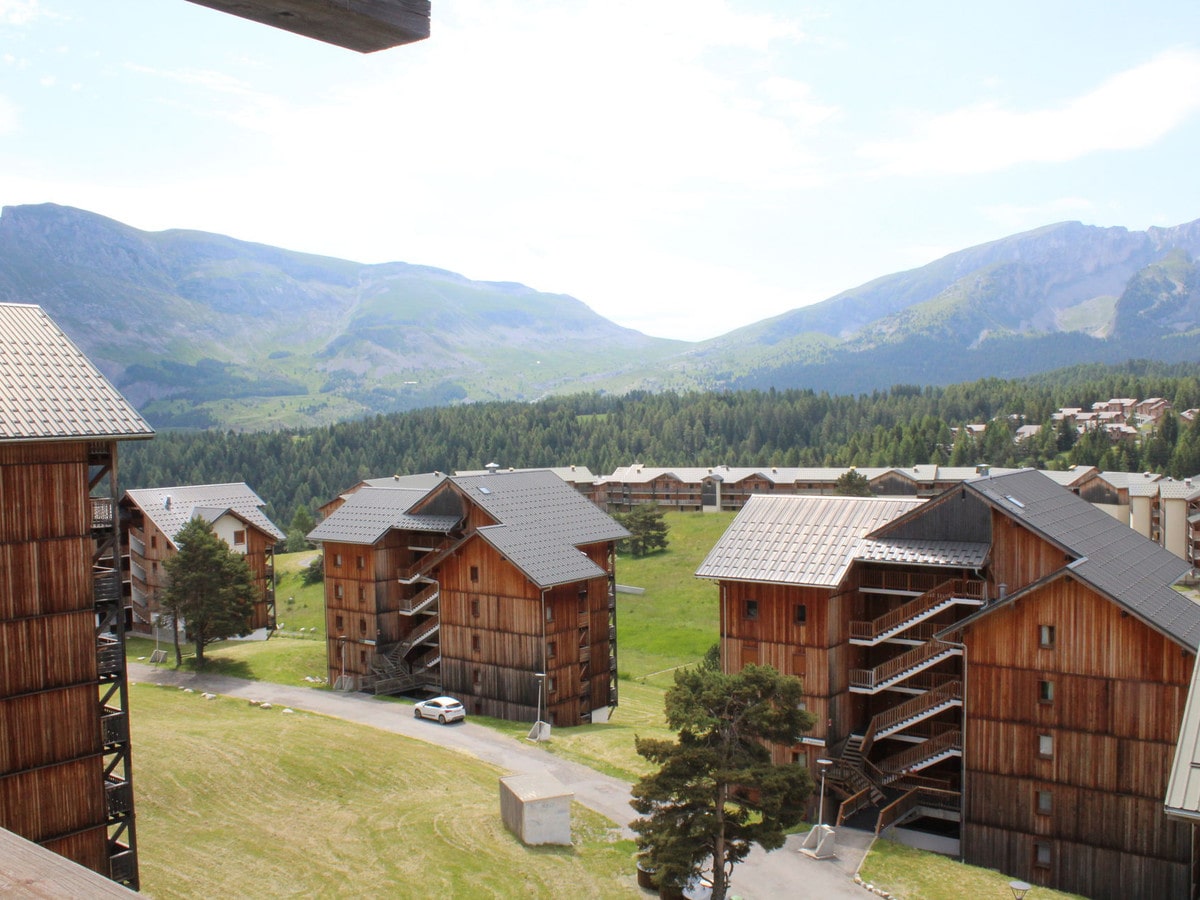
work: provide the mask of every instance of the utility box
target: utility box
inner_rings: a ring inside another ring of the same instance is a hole
[[[574,795],[552,776],[544,774],[513,775],[500,778],[500,802],[502,819],[506,827],[516,835],[527,845],[572,845],[570,807]]]

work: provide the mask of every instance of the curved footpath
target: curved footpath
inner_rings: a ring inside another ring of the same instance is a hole
[[[575,800],[619,824],[622,837],[635,837],[627,825],[635,815],[629,805],[630,784],[556,756],[531,743],[523,742],[470,722],[442,726],[435,722],[413,718],[410,708],[359,693],[348,694],[207,674],[199,674],[132,662],[128,664],[129,679],[258,701],[343,719],[465,752],[510,774],[549,773],[575,794]],[[814,860],[799,852],[801,837],[792,835],[783,849],[769,854],[757,848],[734,871],[732,895],[751,900],[774,900],[778,898],[862,898],[870,896],[851,880],[871,840],[870,834],[841,828],[838,834],[838,856],[831,860]]]

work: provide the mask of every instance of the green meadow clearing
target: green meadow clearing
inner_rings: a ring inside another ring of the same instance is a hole
[[[497,770],[473,758],[371,728],[302,712],[288,714],[222,698],[212,701],[175,689],[135,684],[131,697],[142,892],[151,897],[327,897],[377,895],[400,897],[644,897],[635,882],[634,844],[612,838],[607,821],[577,804],[573,807],[574,844],[571,848],[526,848],[503,827],[498,815]],[[650,769],[633,749],[634,735],[668,737],[661,704],[677,667],[695,664],[717,639],[717,587],[692,575],[734,514],[667,513],[671,542],[667,551],[644,559],[618,558],[617,583],[644,588],[644,595],[617,594],[619,704],[609,723],[556,729],[545,750],[631,782]],[[209,647],[207,672],[326,690],[322,584],[303,586],[300,571],[314,555],[310,552],[277,556],[277,614],[282,631],[269,641],[228,641]],[[1007,876],[881,840],[862,869],[865,878],[902,900],[1009,896]],[[476,716],[471,721],[523,738],[529,725]],[[128,657],[144,661],[155,647],[154,641],[131,639]],[[1039,888],[1037,898],[1068,897]],[[173,647],[158,644],[169,652],[166,666],[174,667]],[[184,667],[195,665],[185,645]]]

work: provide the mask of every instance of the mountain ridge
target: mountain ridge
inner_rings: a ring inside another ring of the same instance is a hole
[[[433,405],[499,399],[533,400],[554,392],[808,387],[840,393],[867,391],[898,383],[945,384],[988,376],[1016,377],[1076,363],[1146,358],[1170,362],[1200,359],[1200,221],[1139,231],[1059,222],[951,253],[927,265],[871,280],[811,306],[799,308],[700,343],[657,338],[614,324],[569,295],[544,293],[515,282],[476,282],[452,271],[406,262],[364,264],[184,229],[144,232],[97,214],[53,204],[6,207],[0,213],[0,300],[41,304],[119,388],[159,427],[267,428],[312,424]]]

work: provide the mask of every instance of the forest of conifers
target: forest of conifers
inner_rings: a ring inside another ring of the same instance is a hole
[[[309,429],[254,433],[215,432],[162,432],[149,441],[122,445],[121,486],[135,488],[244,481],[267,502],[267,514],[285,530],[301,506],[310,511],[363,479],[397,474],[480,469],[492,461],[503,467],[585,465],[599,476],[635,462],[653,466],[875,466],[927,464],[1062,467],[1093,464],[1107,471],[1154,471],[1178,477],[1200,474],[1200,422],[1188,423],[1171,414],[1137,446],[1115,446],[1101,433],[1079,435],[1050,421],[1052,413],[1062,406],[1089,408],[1093,402],[1115,398],[1165,397],[1178,412],[1200,406],[1200,364],[1129,363],[1118,367],[1082,366],[1017,381],[990,379],[944,387],[901,386],[855,397],[800,390],[678,394],[580,395],[547,398],[536,403],[500,402],[425,409]],[[1023,423],[1044,425],[1038,437],[1016,444],[1013,433]],[[951,429],[970,423],[988,424],[978,438]]]

